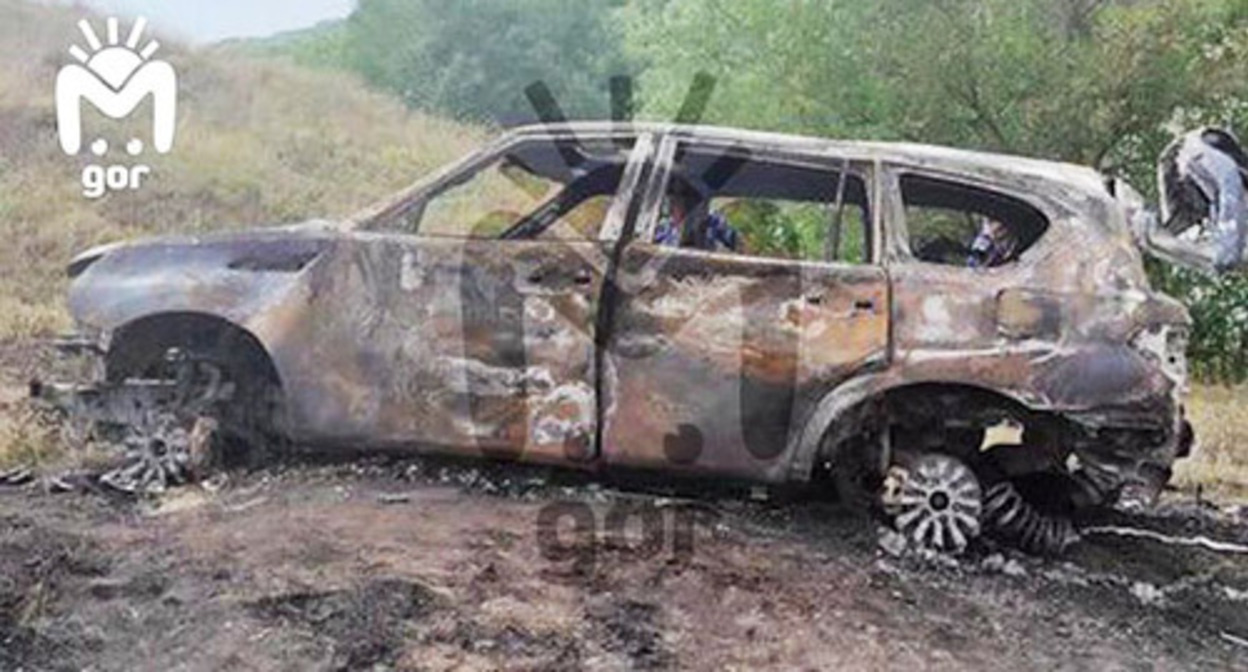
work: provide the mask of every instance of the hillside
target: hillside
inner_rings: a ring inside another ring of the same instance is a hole
[[[153,171],[140,190],[116,192],[94,201],[83,197],[80,173],[91,154],[71,157],[62,154],[57,142],[53,90],[57,70],[70,60],[68,45],[84,42],[76,27],[81,10],[33,5],[16,0],[0,2],[0,112],[0,222],[9,244],[0,249],[0,340],[57,332],[69,326],[61,300],[65,287],[62,267],[74,252],[98,243],[169,231],[187,232],[293,222],[308,218],[343,216],[400,187],[479,142],[483,131],[413,113],[388,97],[371,91],[349,74],[304,70],[290,63],[255,60],[228,48],[192,50],[162,40],[158,56],[172,63],[179,75],[178,134],[171,154],[144,154]],[[134,119],[151,114],[146,102]]]
[[[263,37],[229,39],[217,43],[214,48],[246,56],[268,58],[286,58],[299,65],[320,68],[348,69],[349,47],[346,19],[329,19],[305,28],[284,31]]]

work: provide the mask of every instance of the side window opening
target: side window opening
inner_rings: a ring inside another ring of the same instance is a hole
[[[851,171],[843,174],[834,167],[806,161],[786,161],[731,151],[726,154],[697,148],[684,148],[675,157],[652,240],[656,244],[733,252],[754,256],[798,260],[869,263],[872,257],[866,181]]]
[[[902,175],[900,183],[911,254],[918,260],[937,264],[972,267],[996,267],[1014,262],[1043,236],[1049,225],[1048,219],[1035,207],[1017,198],[956,182],[916,175]]]
[[[614,141],[583,141],[569,140],[534,141],[518,144],[410,209],[411,215],[406,221],[390,223],[390,228],[423,235],[474,238],[595,240],[611,202],[618,190],[632,149],[631,142]]]

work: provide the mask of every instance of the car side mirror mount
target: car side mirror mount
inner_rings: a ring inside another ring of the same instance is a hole
[[[1210,276],[1219,275],[1214,267],[1211,251],[1198,244],[1179,237],[1164,227],[1157,213],[1152,211],[1141,211],[1145,214],[1141,218],[1145,220],[1142,224],[1143,248],[1155,256],[1169,263],[1174,263]],[[1133,229],[1137,226],[1133,222]]]

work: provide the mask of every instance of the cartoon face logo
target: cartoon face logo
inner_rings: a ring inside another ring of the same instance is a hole
[[[66,154],[78,154],[82,144],[81,104],[84,99],[91,102],[102,114],[114,119],[121,119],[133,112],[148,95],[153,96],[153,145],[160,154],[170,151],[174,140],[177,98],[177,76],[169,62],[151,59],[160,44],[152,39],[140,50],[138,46],[147,21],[141,17],[136,20],[124,45],[119,41],[118,20],[111,16],[107,21],[107,45],[102,43],[87,20],[79,21],[78,26],[90,49],[90,54],[75,43],[68,51],[79,63],[66,64],[58,73],[55,90],[58,131],[61,147]],[[126,149],[133,156],[142,152],[142,143],[136,138],[128,143]],[[93,154],[102,155],[107,151],[107,142],[101,139],[92,144]]]

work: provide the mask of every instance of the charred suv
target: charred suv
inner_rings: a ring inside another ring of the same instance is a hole
[[[1076,538],[1071,516],[1130,492],[1155,493],[1193,440],[1183,415],[1189,314],[1179,302],[1150,290],[1140,253],[1150,242],[1135,192],[1088,168],[1028,159],[906,144],[843,142],[726,129],[669,125],[569,124],[519,129],[349,221],[126,243],[85,253],[72,261],[69,303],[81,331],[76,344],[102,357],[102,374],[90,384],[38,386],[100,427],[119,426],[135,459],[111,477],[137,487],[183,477],[200,463],[206,435],[234,444],[439,451],[598,469],[637,468],[777,483],[829,477],[847,498],[865,498],[916,542],[955,550],[985,532],[1036,550],[1058,550]],[[713,244],[707,221],[733,233],[728,247]]]

